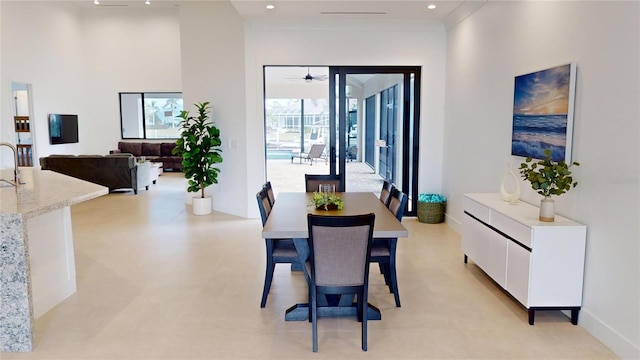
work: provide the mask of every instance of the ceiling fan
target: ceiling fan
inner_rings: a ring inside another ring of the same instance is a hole
[[[309,83],[315,80],[318,81],[323,81],[327,80],[328,76],[326,75],[311,75],[310,72],[310,67],[308,67],[308,69],[307,74],[303,77],[299,77],[289,78],[292,79],[299,80],[303,80],[308,83]]]

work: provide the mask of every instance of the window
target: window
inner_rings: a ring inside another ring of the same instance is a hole
[[[180,124],[181,119],[179,116],[183,109],[183,104],[182,93],[120,93],[121,134],[123,139],[177,139],[181,131]]]

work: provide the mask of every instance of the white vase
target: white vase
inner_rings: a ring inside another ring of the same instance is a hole
[[[192,211],[194,215],[207,215],[212,213],[212,197],[193,197],[192,202]]]
[[[520,182],[518,178],[513,171],[511,165],[508,165],[508,172],[504,177],[501,186],[501,196],[502,200],[509,202],[510,204],[514,204],[518,203],[521,192]],[[507,182],[513,182],[513,192],[508,192],[507,187]]]
[[[554,212],[555,214],[554,205],[554,201],[550,196],[546,196],[545,198],[541,200],[540,207],[540,209],[539,220],[545,222],[553,222],[554,220]]]

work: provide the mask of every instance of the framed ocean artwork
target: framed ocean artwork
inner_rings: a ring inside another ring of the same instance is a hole
[[[513,120],[512,135],[512,155],[544,159],[544,149],[551,150],[553,161],[563,160],[567,163],[571,163],[571,157],[576,71],[575,63],[563,65],[515,77],[514,90]]]

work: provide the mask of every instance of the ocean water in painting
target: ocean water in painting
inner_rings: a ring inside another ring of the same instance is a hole
[[[552,159],[556,161],[565,160],[565,151],[567,124],[567,115],[529,115],[513,114],[513,121],[512,146],[512,154],[519,156],[540,159],[544,158],[544,149],[550,149],[552,153]]]

